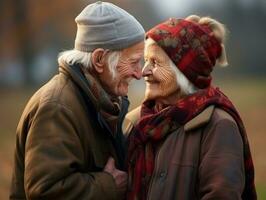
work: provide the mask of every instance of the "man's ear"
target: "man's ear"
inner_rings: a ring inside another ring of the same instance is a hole
[[[101,48],[99,48],[95,49],[92,53],[92,57],[91,55],[92,60],[92,64],[93,66],[96,71],[96,72],[101,73],[103,72],[106,60],[106,57],[107,51]]]

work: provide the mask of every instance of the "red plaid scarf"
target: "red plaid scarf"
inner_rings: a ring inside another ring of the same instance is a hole
[[[214,105],[228,112],[234,119],[237,123],[240,131],[244,146],[244,155],[245,175],[246,179],[244,191],[241,198],[251,200],[256,199],[256,194],[254,182],[254,168],[246,133],[243,123],[238,113],[228,98],[217,88],[209,87],[194,94],[181,99],[174,105],[166,108],[156,113],[154,110],[154,102],[150,101],[147,101],[142,104],[141,111],[141,117],[133,133],[129,137],[128,164],[129,175],[131,186],[127,196],[129,200],[144,200],[146,199],[151,176],[153,174],[155,158],[156,144],[166,138],[169,133],[183,125],[196,116],[209,106]]]

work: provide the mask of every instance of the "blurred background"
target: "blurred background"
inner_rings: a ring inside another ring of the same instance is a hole
[[[43,0],[0,0],[0,7],[0,127],[0,200],[8,199],[8,195],[12,169],[16,127],[21,114],[27,101],[34,92],[57,72],[57,55],[61,51],[73,48],[76,31],[76,26],[74,19],[85,6],[96,1],[75,0],[55,0],[51,1]],[[159,0],[116,0],[108,2],[115,3],[136,17],[144,27],[146,31],[170,17],[185,17],[191,14],[196,14],[202,16],[210,16],[217,19],[226,25],[229,31],[226,47],[229,63],[227,68],[216,68],[214,72],[214,84],[220,87],[235,104],[241,115],[247,130],[256,171],[256,183],[259,199],[266,199],[266,133],[265,129],[266,117],[266,57],[265,53],[266,41],[266,28],[265,24],[266,14],[266,0],[260,0]],[[143,97],[145,86],[143,81],[135,81],[130,88],[129,96],[131,103],[130,109],[139,105]]]

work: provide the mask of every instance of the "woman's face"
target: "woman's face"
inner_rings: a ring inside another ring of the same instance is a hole
[[[142,76],[144,77],[146,84],[145,99],[156,99],[160,98],[161,99],[166,98],[176,92],[179,88],[177,82],[176,78],[177,78],[170,59],[167,55],[157,44],[152,42],[152,39],[147,39],[145,42],[145,46],[144,55],[145,63],[144,67],[142,71]]]

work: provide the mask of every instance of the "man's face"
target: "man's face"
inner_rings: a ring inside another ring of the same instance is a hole
[[[129,82],[134,78],[139,80],[142,76],[141,69],[141,64],[140,62],[143,57],[144,46],[144,42],[141,42],[137,44],[130,47],[126,49],[122,50],[121,55],[116,68],[116,73],[112,80],[110,77],[108,81],[107,79],[107,89],[110,94],[117,96],[123,96],[127,95],[128,91]]]
[[[152,43],[150,38],[145,43],[145,49],[144,54],[145,64],[143,69],[142,74],[145,80],[146,84],[145,99],[154,99],[165,98],[177,91],[178,87],[176,79],[176,74],[171,63],[170,59],[167,55],[156,43]]]

